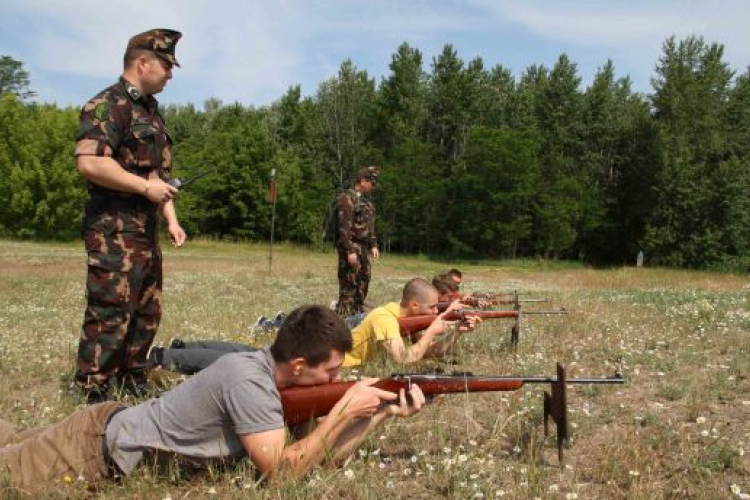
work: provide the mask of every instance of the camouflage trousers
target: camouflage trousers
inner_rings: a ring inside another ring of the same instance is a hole
[[[148,214],[100,214],[89,224],[85,233],[85,244],[88,255],[87,302],[78,350],[76,381],[86,390],[97,389],[106,391],[113,383],[134,383],[145,382],[145,370],[148,365],[147,353],[157,332],[161,317],[162,273],[162,256],[155,239],[155,212]]]
[[[369,285],[371,278],[371,266],[368,254],[369,249],[362,245],[353,243],[358,262],[356,266],[349,265],[346,251],[338,250],[338,268],[339,296],[336,311],[340,316],[345,317],[364,312],[364,304],[368,291]]]

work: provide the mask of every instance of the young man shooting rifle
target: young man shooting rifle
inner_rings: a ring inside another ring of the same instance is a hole
[[[248,455],[260,475],[266,479],[281,475],[301,476],[323,461],[338,462],[349,455],[372,429],[392,416],[411,416],[418,412],[425,402],[424,395],[416,385],[397,394],[374,387],[375,379],[364,380],[351,386],[312,431],[304,438],[288,445],[285,413],[280,391],[296,387],[322,385],[338,381],[340,368],[345,354],[352,346],[351,334],[345,324],[333,311],[321,306],[302,306],[289,314],[272,346],[252,352],[227,355],[160,397],[132,407],[115,402],[99,403],[77,411],[62,422],[48,427],[17,432],[8,422],[0,420],[0,469],[7,474],[6,484],[17,491],[33,492],[47,487],[66,476],[84,479],[90,483],[103,478],[130,474],[145,459],[163,458],[192,466],[234,462]]]
[[[443,320],[443,315],[464,307],[458,302],[453,303],[444,314],[437,316],[414,343],[407,346],[403,341],[398,319],[414,316],[437,314],[438,290],[423,278],[414,278],[405,285],[400,303],[393,302],[377,308],[370,312],[359,326],[352,331],[353,349],[345,356],[344,367],[358,366],[376,357],[379,352],[384,352],[397,363],[414,363],[426,357],[439,357],[444,355],[454,344],[462,334],[475,328],[478,319],[471,318],[464,324],[449,332],[442,338],[438,338],[450,324]]]

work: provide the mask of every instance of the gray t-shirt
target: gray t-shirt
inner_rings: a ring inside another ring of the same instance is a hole
[[[111,456],[125,474],[132,472],[149,449],[170,452],[199,462],[214,459],[233,461],[245,456],[245,450],[237,436],[284,428],[283,410],[275,379],[275,364],[268,347],[257,351],[225,355],[200,372],[161,396],[117,413],[107,427],[106,437]]]

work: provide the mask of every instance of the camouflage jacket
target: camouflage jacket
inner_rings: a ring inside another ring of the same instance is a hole
[[[375,208],[369,196],[364,195],[353,189],[349,189],[341,194],[338,199],[338,235],[337,246],[340,251],[347,253],[354,253],[353,243],[363,245],[370,249],[377,247],[377,240],[375,232]]]
[[[145,178],[155,169],[164,180],[168,178],[171,167],[171,152],[172,142],[163,119],[158,109],[158,102],[153,96],[142,95],[135,87],[121,77],[117,83],[107,88],[85,104],[80,114],[79,127],[76,136],[76,144],[75,155],[109,156],[116,160],[126,171]],[[88,186],[90,195],[116,195],[127,198],[137,196],[110,190],[94,184],[89,181]]]

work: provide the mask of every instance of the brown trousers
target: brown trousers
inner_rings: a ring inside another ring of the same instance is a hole
[[[31,493],[52,487],[52,483],[85,481],[90,485],[109,474],[104,458],[102,445],[107,421],[113,412],[124,405],[116,402],[108,402],[89,406],[74,413],[59,423],[40,428],[18,431],[9,423],[0,418],[0,488],[9,486],[17,493]]]

